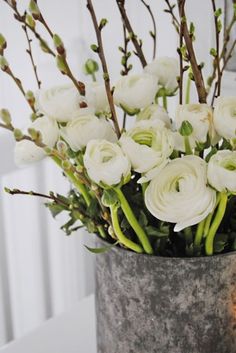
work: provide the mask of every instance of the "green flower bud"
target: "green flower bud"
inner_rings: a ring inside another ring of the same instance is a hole
[[[6,49],[7,45],[7,43],[3,35],[0,33],[0,50],[2,50]]]
[[[41,132],[36,130],[32,128],[29,128],[28,131],[29,135],[31,136],[32,140],[38,143],[41,143],[42,141],[42,137]]]
[[[38,119],[38,117],[36,113],[32,113],[30,117],[31,121],[33,122]]]
[[[93,44],[89,47],[96,53],[100,52],[99,51],[99,47],[95,44]]]
[[[31,107],[32,106],[33,107],[35,103],[35,97],[33,92],[31,91],[27,91],[25,97],[29,103]]]
[[[65,54],[65,51],[64,44],[60,37],[56,34],[53,35],[53,40],[56,51],[57,49],[58,54],[63,55]]]
[[[20,141],[23,137],[23,134],[21,130],[19,129],[14,129],[13,133],[14,135],[14,137],[16,141]]]
[[[108,189],[103,191],[102,199],[101,200],[103,204],[105,207],[109,207],[114,205],[118,203],[119,201],[117,194],[113,189]]]
[[[68,69],[66,64],[65,61],[64,57],[60,55],[57,55],[56,60],[57,65],[58,69],[62,72],[60,73],[67,74],[68,74]]]
[[[40,40],[40,47],[42,51],[46,53],[50,53],[49,48],[49,47],[46,41],[42,40]]]
[[[83,69],[84,69],[84,73],[90,75],[91,75],[98,71],[99,69],[98,63],[94,60],[92,59],[88,59],[85,63]]]
[[[186,120],[184,121],[183,121],[181,126],[179,130],[179,132],[182,136],[187,137],[191,135],[193,131],[193,128],[190,122]]]
[[[62,161],[62,168],[65,170],[70,170],[72,165],[71,164],[68,160],[64,160],[66,161]]]
[[[28,14],[26,16],[26,23],[30,28],[35,29],[35,26],[36,24],[32,16]]]
[[[105,27],[108,22],[108,20],[104,18],[102,19],[101,20],[99,26],[99,30],[101,30]]]
[[[9,125],[7,126],[11,125],[11,120],[12,122],[10,112],[6,109],[1,109],[0,112],[0,117],[3,122],[7,125]]]
[[[9,65],[5,57],[1,55],[0,56],[0,66],[1,70],[6,71],[9,67]]]
[[[31,0],[29,4],[29,10],[32,15],[34,19],[38,20],[41,16],[41,14],[39,8],[37,4],[34,0]]]

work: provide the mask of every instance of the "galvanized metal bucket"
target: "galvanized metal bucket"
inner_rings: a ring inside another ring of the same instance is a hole
[[[96,305],[98,353],[236,353],[236,252],[218,256],[189,258],[169,258],[136,254],[118,247],[114,247],[108,252],[96,256]]]

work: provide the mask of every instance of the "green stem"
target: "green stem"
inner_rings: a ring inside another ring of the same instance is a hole
[[[203,238],[204,230],[205,220],[207,219],[203,219],[198,225],[194,241],[194,246],[199,247],[201,244]]]
[[[213,247],[215,235],[219,227],[224,216],[227,204],[228,198],[227,194],[225,193],[221,193],[220,195],[220,199],[217,211],[213,222],[211,226],[207,235],[205,246],[206,255],[213,255]]]
[[[184,136],[184,140],[185,150],[186,155],[192,155],[192,151],[191,146],[189,141],[189,137],[188,136]]]
[[[122,209],[128,221],[135,232],[141,243],[144,249],[147,254],[152,254],[153,250],[148,238],[146,234],[140,225],[133,212],[129,204],[120,188],[114,188],[118,196],[121,206]]]
[[[167,101],[167,97],[166,94],[163,94],[162,98],[163,100],[163,106],[166,111],[167,111],[168,107]]]
[[[186,90],[185,103],[188,104],[190,103],[190,99],[191,87],[191,80],[188,76]]]
[[[97,81],[95,73],[94,72],[90,75],[92,76],[92,81],[95,82]]]
[[[132,241],[125,236],[122,231],[120,227],[118,216],[118,207],[116,206],[111,206],[110,209],[111,213],[111,217],[114,231],[119,241],[128,248],[138,253],[142,253],[143,251],[142,247]]]
[[[85,201],[87,206],[91,205],[90,204],[91,199],[89,194],[86,189],[86,188],[75,176],[73,172],[64,170],[65,175],[67,176],[70,181],[76,188],[83,197]],[[57,157],[53,156],[52,158],[59,167],[63,169],[62,166],[61,160]]]
[[[216,204],[213,211],[208,215],[205,221],[205,224],[203,234],[204,238],[208,235],[211,223],[215,210],[217,207],[219,203],[220,199],[220,194],[217,195]]]

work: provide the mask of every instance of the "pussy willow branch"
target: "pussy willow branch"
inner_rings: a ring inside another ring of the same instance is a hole
[[[183,102],[183,77],[184,73],[183,66],[183,57],[182,53],[183,41],[183,32],[184,24],[182,20],[181,23],[178,29],[179,37],[179,48],[178,52],[179,56],[179,66],[180,70],[179,83],[179,104],[182,104]],[[180,18],[183,18],[184,14],[183,12],[184,10],[184,3],[182,3],[180,9]]]
[[[21,195],[32,196],[47,199],[52,201],[59,205],[64,206],[68,211],[72,210],[70,208],[71,204],[70,202],[66,202],[61,199],[62,198],[57,197],[55,193],[51,192],[50,192],[49,196],[48,194],[44,194],[32,191],[27,191],[16,189],[11,189],[5,188],[5,191],[9,194],[13,196],[16,195]],[[86,217],[88,217],[82,209],[78,207],[73,207],[73,210],[78,211],[81,216],[85,218]],[[98,223],[93,220],[92,219],[93,223],[96,227],[103,226],[103,225]]]
[[[36,30],[36,29],[28,25],[27,21],[26,23],[26,19],[25,15],[21,15],[17,7],[17,3],[14,1],[11,2],[11,3],[6,0],[1,0],[4,2],[13,10],[14,16],[17,21],[25,25],[34,35],[40,43],[42,43],[47,50],[47,53],[55,57],[56,56],[52,49],[48,46],[46,42]]]
[[[28,31],[27,27],[24,24],[22,27],[25,33],[28,45],[28,49],[26,50],[29,55],[30,59],[33,69],[34,73],[38,88],[40,89],[41,85],[41,82],[38,76],[37,67],[35,63],[32,51],[32,47],[31,45],[32,39],[29,38]]]
[[[35,37],[39,40],[39,42],[43,44],[46,49],[47,53],[51,54],[54,58],[56,55],[52,49],[48,46],[46,42],[36,30],[36,29],[28,25],[26,21],[26,17],[25,15],[21,15],[17,7],[17,6],[16,2],[9,3],[7,0],[2,0],[13,10],[15,19],[19,22],[24,24],[24,26],[34,33]],[[81,95],[85,95],[85,91],[84,86],[83,84],[77,81],[73,74],[65,57],[63,57],[64,63],[66,67],[67,71],[68,72],[65,72],[66,76],[70,78]],[[48,32],[51,37],[53,37],[53,34],[46,22],[41,13],[40,21],[44,26]]]
[[[190,61],[192,70],[198,95],[199,102],[202,103],[206,103],[207,94],[203,78],[202,71],[200,65],[198,65],[192,41],[186,21],[187,21],[184,8],[185,6],[185,0],[178,0],[179,13],[181,17],[181,22],[183,22],[183,35],[186,46],[188,52],[189,60]]]
[[[157,37],[157,32],[156,21],[152,10],[150,6],[151,5],[149,5],[143,0],[141,0],[141,1],[148,11],[150,15],[153,25],[153,31],[151,35],[153,39],[153,60],[155,59],[156,53]]]
[[[218,19],[215,13],[216,13],[216,7],[215,0],[211,0],[212,4],[213,13],[214,17],[215,34],[216,50],[216,55],[214,59],[214,66],[216,67],[217,77],[217,96],[221,95],[220,94],[221,88],[221,79],[220,60],[220,52],[219,42],[220,38],[219,37],[220,35],[218,27]],[[212,104],[213,103],[214,103],[215,94],[214,95]]]
[[[168,9],[165,10],[165,12],[169,13],[171,15],[172,19],[172,23],[175,28],[178,34],[180,29],[180,24],[176,16],[175,17],[174,9],[175,5],[171,5],[169,0],[165,0],[165,1],[167,5]]]
[[[24,88],[20,79],[16,77],[9,66],[6,69],[2,70],[2,71],[11,77],[17,86],[24,97],[26,101],[32,110],[34,114],[35,112],[36,114],[36,111],[33,105],[27,100],[26,96],[26,92]]]
[[[125,8],[125,0],[116,0],[123,22],[123,23],[127,30],[130,36],[132,42],[135,48],[136,52],[137,55],[143,67],[144,67],[147,65],[147,61],[146,60],[143,52],[141,43],[138,42],[137,36],[134,32],[128,17]]]
[[[109,72],[108,74],[108,69],[104,52],[101,31],[99,27],[97,19],[92,2],[93,1],[89,0],[87,2],[87,7],[90,13],[93,23],[95,31],[98,44],[98,53],[102,66],[105,85],[108,100],[111,112],[112,119],[115,129],[117,136],[120,137],[120,130],[116,113],[113,97],[111,90]]]
[[[236,18],[235,13],[234,13],[228,26],[225,30],[224,33],[224,40],[221,52],[220,51],[219,59],[220,63],[221,61],[225,62],[225,58],[227,57],[228,53],[228,44],[231,37],[231,32],[236,22]],[[217,68],[214,64],[213,66],[213,71],[210,77],[210,81],[208,87],[208,94],[210,91],[210,89],[216,77],[216,72]],[[214,96],[216,95],[217,89],[217,84],[218,86],[217,80],[215,83],[214,90],[213,94],[212,101],[214,101]],[[226,65],[223,65],[225,70]],[[231,50],[230,48],[229,52]],[[224,69],[222,72],[223,73]]]

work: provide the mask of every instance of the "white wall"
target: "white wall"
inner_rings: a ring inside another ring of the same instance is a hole
[[[93,287],[91,265],[92,255],[86,252],[81,244],[88,243],[90,237],[82,231],[68,238],[59,229],[61,223],[51,219],[41,200],[19,196],[11,197],[3,193],[4,186],[45,192],[51,190],[62,193],[67,191],[69,186],[55,166],[49,161],[21,170],[15,170],[12,158],[13,139],[0,132],[0,288],[0,344],[6,341],[20,336],[40,324],[48,317],[65,310],[77,300],[91,291]],[[96,56],[89,49],[90,44],[96,41],[90,17],[85,6],[86,0],[49,1],[39,0],[39,4],[47,20],[55,32],[62,36],[69,53],[69,59],[74,71],[84,78],[80,70],[82,63],[89,57]],[[0,1],[0,29],[9,41],[6,55],[14,71],[22,80],[26,89],[37,89],[25,51],[26,42],[18,24],[13,21],[9,10],[4,3]],[[112,79],[116,79],[120,70],[120,53],[117,48],[122,42],[119,13],[114,0],[94,0],[98,18],[105,17],[109,18],[109,24],[103,31],[106,54]],[[188,0],[188,13],[195,21],[197,29],[197,45],[200,61],[204,61],[204,53],[212,39],[212,25],[208,15],[210,11],[210,2]],[[158,35],[157,56],[176,56],[176,48],[177,40],[175,32],[170,23],[170,16],[163,12],[164,1],[149,0],[157,19]],[[17,126],[23,127],[29,115],[28,107],[10,79],[0,72],[0,107],[8,107],[11,111]],[[127,0],[127,9],[134,27],[145,42],[144,48],[148,53],[146,58],[150,59],[152,51],[151,40],[148,33],[151,28],[151,21],[143,5],[137,0]],[[41,53],[37,45],[34,45],[40,75],[45,85],[60,84],[66,80],[57,70],[51,57]],[[27,2],[22,0],[19,5],[22,9]],[[136,71],[140,70],[140,65],[136,59]],[[209,69],[209,55],[206,64],[206,70]],[[171,112],[175,103],[175,98],[173,98]]]

